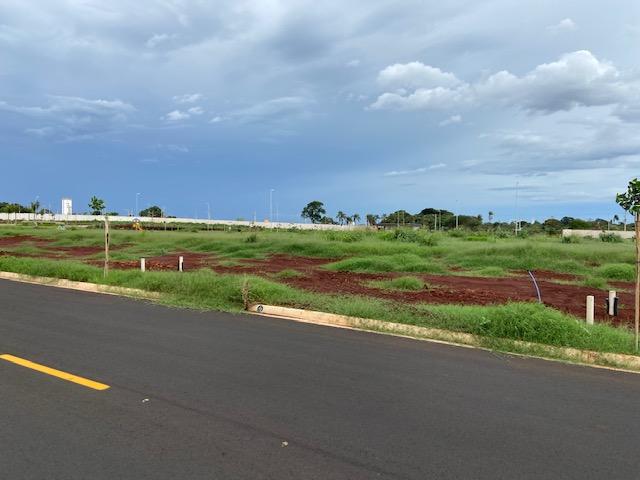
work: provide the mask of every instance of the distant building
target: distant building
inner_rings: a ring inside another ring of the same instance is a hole
[[[63,198],[62,201],[62,206],[61,211],[62,215],[71,215],[73,214],[72,203],[72,199],[68,198]]]

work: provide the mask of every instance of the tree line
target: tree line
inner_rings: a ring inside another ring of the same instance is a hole
[[[391,227],[395,226],[422,227],[437,230],[447,230],[457,228],[464,228],[470,230],[494,230],[499,229],[514,230],[514,222],[502,222],[494,221],[495,213],[489,210],[485,215],[458,215],[445,209],[425,208],[415,214],[402,209],[386,214],[365,214],[366,224],[373,227]],[[617,215],[613,215],[611,219],[596,218],[587,220],[568,216],[559,219],[551,218],[541,221],[528,222],[523,220],[519,221],[519,229],[531,233],[540,233],[545,232],[551,234],[560,233],[562,229],[616,230],[623,230],[625,226],[621,218]],[[360,222],[361,218],[359,214],[349,216],[339,211],[334,218],[327,215],[326,208],[322,202],[316,200],[306,204],[300,215],[314,223],[337,224],[356,224]],[[627,226],[634,225],[628,222]]]

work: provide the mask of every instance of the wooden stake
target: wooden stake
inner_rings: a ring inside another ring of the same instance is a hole
[[[104,220],[104,225],[105,245],[105,249],[104,272],[104,276],[107,277],[109,270],[109,246],[110,242],[109,223],[108,216],[105,215]]]

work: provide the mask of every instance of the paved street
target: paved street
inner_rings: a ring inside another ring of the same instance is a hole
[[[47,287],[0,281],[0,352],[110,386],[100,391],[0,359],[0,478],[13,479],[368,479],[539,478],[566,479],[637,478],[640,464],[640,376],[412,340],[247,315],[179,310],[114,296],[90,294]]]

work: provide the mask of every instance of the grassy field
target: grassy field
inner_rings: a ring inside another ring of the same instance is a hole
[[[397,278],[379,283],[375,287],[387,290],[412,291],[429,288],[422,280],[411,275],[420,272],[450,275],[460,274],[493,277],[511,275],[514,270],[534,269],[579,275],[579,282],[605,285],[609,281],[634,279],[634,252],[631,242],[602,242],[598,240],[563,242],[557,237],[499,238],[489,235],[456,234],[452,235],[400,230],[388,232],[351,231],[345,232],[291,232],[261,231],[256,233],[231,231],[199,232],[123,231],[115,229],[112,233],[112,260],[127,260],[164,255],[178,251],[214,254],[221,264],[233,265],[243,259],[260,259],[276,253],[332,259],[325,268],[336,271],[406,273]],[[248,282],[251,301],[314,309],[336,313],[472,333],[494,340],[517,340],[611,352],[634,353],[633,336],[627,329],[603,325],[586,326],[571,316],[533,302],[484,306],[408,304],[369,297],[321,294],[302,290],[283,284],[280,280],[295,278],[300,272],[286,269],[268,278],[216,273],[208,269],[181,274],[176,272],[140,272],[136,270],[113,271],[104,279],[101,268],[90,265],[80,259],[57,260],[37,257],[46,247],[35,242],[26,242],[18,246],[0,247],[6,253],[0,257],[0,270],[139,288],[163,293],[163,303],[184,307],[238,311],[243,308],[242,284]],[[0,238],[17,235],[30,235],[52,241],[49,246],[72,247],[101,247],[104,235],[100,229],[83,228],[60,230],[50,227],[1,226]],[[497,348],[511,349],[495,341],[491,344]],[[10,252],[32,255],[14,257]]]

